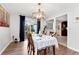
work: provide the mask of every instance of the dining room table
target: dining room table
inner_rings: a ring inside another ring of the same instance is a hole
[[[37,56],[37,51],[43,49],[47,47],[51,47],[52,45],[53,49],[53,53],[55,56],[55,48],[59,48],[57,38],[56,37],[52,37],[48,35],[45,35],[41,34],[43,35],[37,34],[32,34],[32,36],[35,48],[35,53]]]

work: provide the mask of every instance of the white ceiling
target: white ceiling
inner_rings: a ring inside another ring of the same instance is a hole
[[[38,7],[37,4],[38,3],[3,3],[2,5],[7,8],[7,9],[10,13],[11,14],[16,14],[21,15],[19,14],[24,15],[28,17],[32,17],[32,12],[36,11],[37,7]],[[79,5],[79,4],[75,3],[42,3],[42,8],[45,12],[46,16],[46,18],[50,18],[48,17],[53,16],[59,14],[59,13],[67,11],[71,9],[72,8],[74,8]]]

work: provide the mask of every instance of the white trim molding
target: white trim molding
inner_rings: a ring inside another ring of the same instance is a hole
[[[4,47],[0,52],[0,56],[2,54],[5,49],[9,46],[12,41],[11,39]]]
[[[74,51],[79,52],[79,50],[76,49],[68,46],[66,47]]]

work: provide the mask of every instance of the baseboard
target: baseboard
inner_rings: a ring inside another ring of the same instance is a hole
[[[58,43],[61,45],[66,47],[68,46],[62,43]]]
[[[79,52],[79,50],[75,49],[76,48],[72,48],[68,46],[66,47],[74,51]]]
[[[74,51],[79,52],[79,50],[72,48],[61,43],[59,43],[59,44],[64,46]]]
[[[0,56],[3,52],[9,45],[12,41],[12,40],[8,42],[4,47],[0,53]]]

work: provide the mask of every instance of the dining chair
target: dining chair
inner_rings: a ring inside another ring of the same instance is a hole
[[[32,51],[34,56],[35,50],[34,43],[32,38],[32,34],[30,33],[29,32],[27,36],[28,40],[28,47],[27,45],[28,49],[28,54],[30,52],[31,53],[32,53]]]
[[[56,32],[49,32],[49,35],[53,37],[54,36],[56,35]]]

